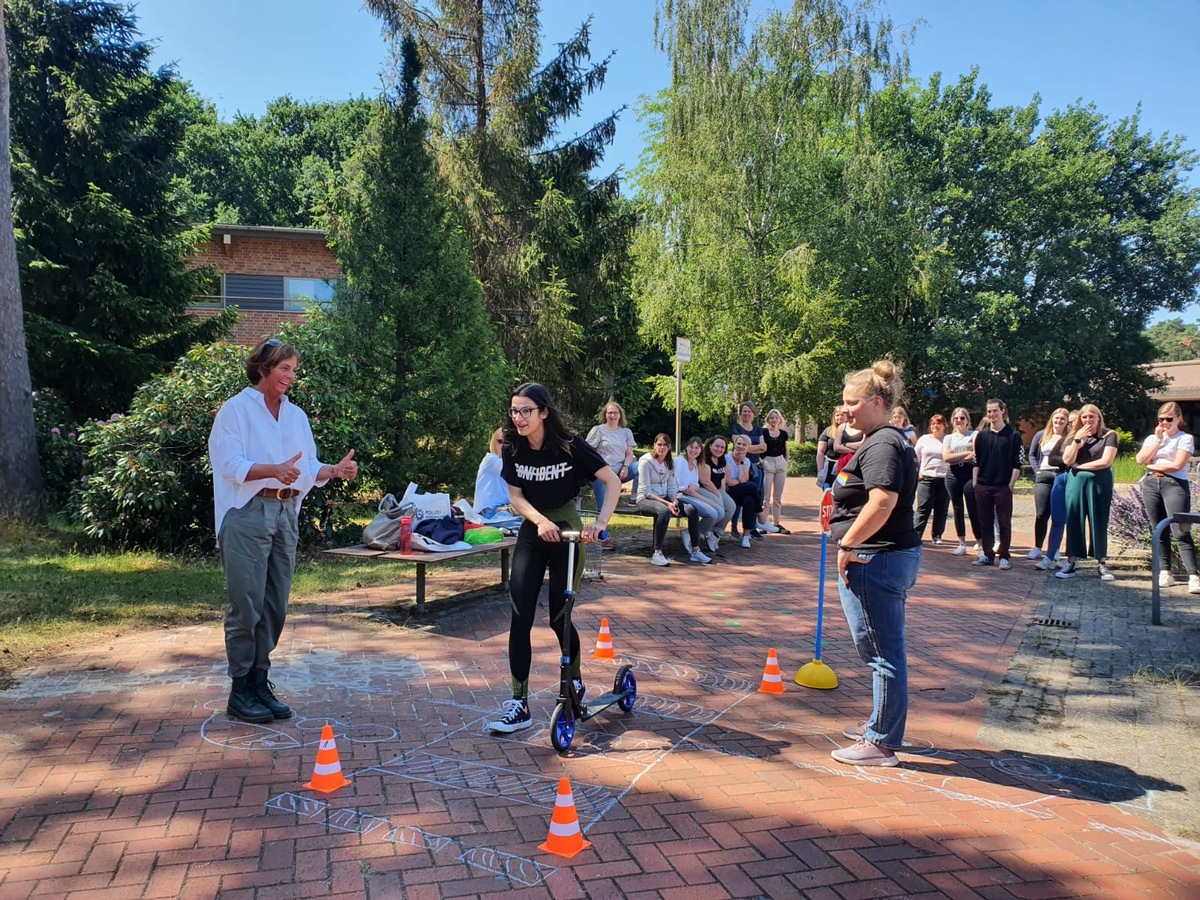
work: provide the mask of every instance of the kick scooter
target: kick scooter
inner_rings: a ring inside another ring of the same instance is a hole
[[[575,598],[574,583],[574,559],[576,545],[581,542],[581,533],[576,531],[561,531],[561,536],[568,544],[567,584],[562,615],[564,620],[561,643],[561,666],[559,699],[550,719],[550,733],[552,746],[560,752],[569,749],[574,736],[576,721],[586,721],[616,704],[624,713],[633,710],[637,697],[637,684],[630,665],[622,665],[616,673],[612,692],[603,694],[586,704],[575,688],[570,666],[570,649],[571,617]]]

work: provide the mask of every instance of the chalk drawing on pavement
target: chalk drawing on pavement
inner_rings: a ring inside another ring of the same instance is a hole
[[[522,857],[487,847],[466,845],[460,840],[431,832],[413,825],[398,825],[392,819],[366,813],[350,808],[335,808],[328,802],[289,792],[267,799],[265,808],[292,814],[335,830],[357,834],[365,839],[373,836],[384,842],[424,849],[435,855],[448,851],[456,853],[456,859],[478,870],[506,877],[512,882],[525,886],[536,886],[559,869],[536,860]]]
[[[248,723],[232,719],[224,711],[226,700],[207,702],[204,707],[211,710],[209,717],[201,725],[200,734],[205,741],[218,746],[239,749],[272,751],[319,745],[320,733],[325,724],[332,725],[336,739],[354,743],[370,744],[394,740],[399,736],[396,729],[376,723],[350,724],[334,719],[302,717],[287,721],[287,727],[299,732],[299,736],[272,726]]]

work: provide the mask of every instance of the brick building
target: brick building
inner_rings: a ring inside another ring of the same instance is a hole
[[[211,317],[227,307],[238,307],[241,318],[227,337],[237,343],[252,344],[274,332],[281,323],[303,321],[305,309],[314,303],[325,304],[333,300],[334,285],[341,276],[338,264],[327,244],[326,232],[319,229],[234,225],[214,225],[209,242],[199,247],[192,262],[194,266],[212,265],[220,272],[208,294],[197,298],[189,312],[199,317]]]

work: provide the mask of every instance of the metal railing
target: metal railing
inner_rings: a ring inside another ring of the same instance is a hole
[[[1160,548],[1160,537],[1164,529],[1174,524],[1193,525],[1200,525],[1200,513],[1190,512],[1181,512],[1169,516],[1161,521],[1156,525],[1152,534],[1152,625],[1161,625],[1160,592],[1159,573],[1162,562]],[[1167,565],[1171,564],[1168,558]]]

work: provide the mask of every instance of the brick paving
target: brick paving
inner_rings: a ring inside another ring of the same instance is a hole
[[[223,713],[227,685],[219,627],[189,627],[107,641],[20,673],[18,686],[1,693],[0,898],[290,898],[301,897],[756,898],[1200,896],[1200,848],[1187,828],[1155,818],[1155,797],[1168,796],[1195,808],[1196,716],[1195,685],[1154,682],[1182,698],[1164,717],[1182,736],[1182,758],[1160,765],[1151,742],[1129,730],[1134,756],[1114,754],[1106,740],[1062,741],[1058,729],[1082,726],[1071,694],[1123,674],[1134,664],[1094,609],[1111,596],[1128,596],[1120,638],[1135,634],[1148,614],[1133,574],[1104,587],[1089,577],[1058,585],[1022,562],[1011,572],[972,569],[946,545],[929,549],[909,606],[912,743],[899,768],[857,771],[830,759],[845,724],[861,721],[870,708],[870,678],[853,651],[831,581],[827,591],[823,657],[840,679],[836,691],[813,691],[791,683],[796,668],[812,659],[819,545],[815,489],[799,478],[788,483],[790,536],[771,536],[748,551],[726,545],[712,567],[688,565],[674,536],[675,565],[650,567],[642,536],[616,534],[622,552],[604,556],[604,580],[584,585],[575,619],[587,648],[608,616],[618,659],[584,661],[591,692],[603,691],[621,662],[634,666],[640,697],[632,714],[613,709],[579,726],[568,754],[553,751],[546,726],[558,679],[553,634],[541,624],[535,631],[534,727],[504,739],[481,733],[507,691],[507,599],[493,591],[432,603],[425,619],[412,619],[390,600],[412,586],[357,591],[294,608],[276,660],[275,681],[299,717],[267,727],[231,722]],[[541,852],[561,775],[569,776],[581,827],[593,846],[569,860]],[[1164,606],[1165,626],[1138,638],[1195,653],[1200,608],[1173,593]],[[342,770],[354,783],[328,796],[307,790],[322,725],[334,726]],[[1055,639],[1059,655],[1039,670],[1031,617],[1057,611],[1087,625]],[[787,689],[783,697],[757,693],[769,646],[777,648]],[[1150,695],[1116,687],[1108,693],[1136,706]]]

